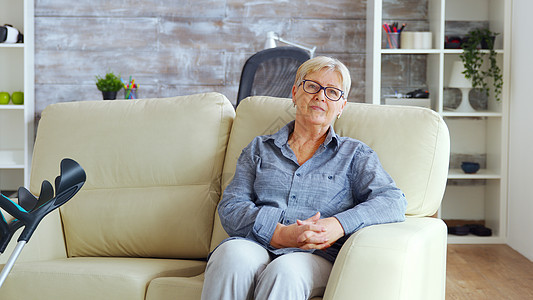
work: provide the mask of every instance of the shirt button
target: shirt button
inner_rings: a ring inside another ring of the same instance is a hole
[[[328,178],[329,179],[331,180],[333,177],[334,176],[329,175]]]
[[[292,194],[291,199],[295,199],[296,197],[297,196],[293,195]]]
[[[296,176],[300,177],[302,175],[300,173],[296,173]]]

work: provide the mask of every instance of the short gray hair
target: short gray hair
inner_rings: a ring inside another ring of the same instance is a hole
[[[348,68],[340,61],[334,58],[323,56],[320,56],[310,59],[305,62],[298,68],[294,84],[297,87],[302,83],[306,75],[324,69],[324,68],[335,71],[341,76],[342,82],[342,88],[344,92],[344,98],[347,99],[348,95],[351,85],[351,77]]]

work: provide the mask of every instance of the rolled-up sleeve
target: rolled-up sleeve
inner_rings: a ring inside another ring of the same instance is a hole
[[[341,224],[346,234],[351,234],[364,227],[377,224],[396,222],[400,222],[405,220],[405,214],[407,203],[405,196],[382,166],[377,155],[373,150],[366,146],[362,146],[358,150],[352,163],[352,168],[350,176],[353,197],[358,203],[350,209],[346,210],[335,215]]]
[[[254,223],[253,230],[253,234],[257,241],[264,245],[269,245],[273,234],[275,230],[279,219],[280,221],[283,215],[283,211],[279,208],[263,206],[261,207]]]
[[[228,234],[233,237],[252,237],[261,244],[268,246],[277,224],[283,218],[284,210],[273,206],[257,206],[256,203],[257,196],[254,191],[255,172],[257,164],[260,162],[260,158],[253,153],[253,143],[244,149],[238,160],[235,175],[232,181],[225,190],[221,201],[218,206],[218,212],[223,227]]]

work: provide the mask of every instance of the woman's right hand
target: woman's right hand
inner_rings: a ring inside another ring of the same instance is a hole
[[[291,247],[293,248],[312,249],[317,248],[316,245],[324,245],[329,241],[324,233],[327,229],[323,226],[315,224],[320,218],[320,214],[318,211],[315,215],[308,219],[300,222],[289,225],[283,225],[278,223],[270,242],[271,245],[276,248],[287,248]]]

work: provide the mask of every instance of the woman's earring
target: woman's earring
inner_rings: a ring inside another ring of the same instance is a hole
[[[339,119],[341,115],[341,114],[340,112],[337,116],[337,119]]]
[[[294,101],[293,103],[293,107],[296,107],[296,103]]]

